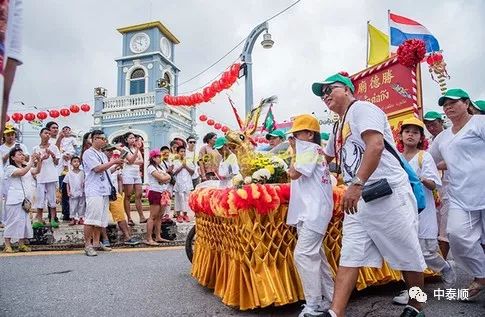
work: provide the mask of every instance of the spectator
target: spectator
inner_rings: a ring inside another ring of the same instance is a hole
[[[420,244],[427,267],[436,272],[440,273],[446,289],[452,288],[456,280],[456,275],[452,266],[443,257],[440,253],[437,240],[438,234],[437,211],[432,191],[441,186],[441,180],[438,171],[431,155],[424,151],[425,145],[424,123],[418,119],[413,118],[403,120],[400,131],[400,145],[403,149],[403,155],[420,178],[425,188],[426,204],[426,208],[419,213],[418,217],[419,221],[418,234]],[[408,290],[403,290],[399,296],[394,297],[393,302],[399,304],[406,305],[409,300],[409,295]]]
[[[147,234],[145,243],[149,245],[157,245],[161,242],[168,242],[168,240],[161,238],[161,218],[167,206],[170,206],[170,194],[168,191],[168,187],[171,177],[168,173],[166,173],[160,165],[161,163],[161,157],[159,149],[156,149],[149,152],[150,162],[147,168],[147,177],[149,186],[148,190],[148,199],[150,206],[150,217],[147,223]],[[155,232],[155,240],[153,240],[153,235]]]
[[[190,209],[188,205],[188,196],[190,192],[193,188],[192,181],[192,174],[194,173],[195,167],[192,163],[187,161],[185,157],[185,153],[186,149],[182,146],[177,147],[177,158],[174,162],[174,168],[175,184],[173,190],[175,194],[175,212],[177,216],[177,222],[191,222],[188,216],[188,212]]]
[[[447,227],[450,249],[456,262],[475,278],[468,288],[468,301],[475,301],[485,289],[485,254],[481,244],[481,238],[485,229],[485,195],[483,195],[483,181],[485,177],[485,161],[483,157],[483,150],[485,146],[485,116],[472,115],[468,112],[471,102],[468,93],[461,89],[449,89],[438,101],[439,106],[443,107],[445,113],[453,126],[439,134],[434,140],[430,149],[430,153],[440,169],[447,168],[449,182],[447,190],[450,202]]]
[[[69,199],[70,221],[69,225],[73,226],[77,224],[82,225],[84,224],[85,206],[84,186],[85,176],[84,171],[80,170],[81,161],[79,157],[73,156],[71,159],[71,170],[67,173],[63,179],[63,183],[65,183],[67,192]]]
[[[214,149],[218,151],[222,158],[218,171],[218,175],[220,180],[219,187],[223,188],[232,187],[232,178],[238,174],[240,170],[238,164],[236,155],[232,152],[225,137],[218,137],[214,145]]]
[[[288,172],[291,182],[291,194],[288,210],[287,224],[297,227],[298,238],[294,253],[295,264],[301,278],[306,304],[300,316],[319,316],[330,307],[334,286],[329,264],[322,248],[322,243],[329,223],[333,214],[333,195],[330,175],[321,144],[319,122],[313,115],[300,115],[294,118],[292,129],[287,132],[294,134],[288,141],[296,156],[290,165]]]
[[[217,134],[210,132],[204,136],[203,141],[205,143],[202,147],[199,152],[199,163],[200,169],[201,181],[212,180],[218,180],[217,172],[221,158],[219,154],[213,147],[217,138]]]
[[[24,252],[30,252],[31,250],[26,244],[28,238],[33,238],[33,232],[29,216],[29,210],[23,209],[28,207],[22,205],[25,199],[31,201],[33,189],[29,187],[31,175],[37,173],[39,168],[42,168],[40,163],[37,168],[33,168],[35,160],[40,160],[39,154],[33,154],[28,164],[24,166],[25,156],[20,148],[13,148],[9,153],[9,165],[5,168],[6,184],[5,219],[5,227],[3,235],[5,240],[5,244],[4,253],[13,253],[11,242],[12,239],[19,239],[19,251]]]
[[[196,147],[196,138],[192,136],[189,136],[186,140],[188,146],[186,152],[186,160],[192,162],[192,165],[195,167],[194,172],[192,175],[192,179],[193,187],[195,188],[200,182],[200,177],[198,163],[199,159],[198,158],[198,154],[195,149]]]
[[[83,139],[82,141],[80,157],[82,161],[82,157],[84,153],[87,149],[91,147],[92,142],[91,141],[91,132],[88,132],[83,135]]]
[[[25,145],[21,143],[17,142],[16,135],[16,130],[12,125],[7,125],[4,131],[3,136],[3,143],[0,147],[0,153],[2,156],[3,164],[5,168],[9,165],[9,154],[11,149],[17,147],[21,149],[27,161],[29,161],[29,153]]]
[[[385,113],[374,104],[354,99],[354,87],[349,77],[336,74],[319,83],[314,83],[312,87],[313,93],[321,98],[330,110],[339,114],[342,119],[336,130],[331,136],[325,150],[328,163],[335,157],[343,173],[344,181],[349,185],[344,195],[342,203],[344,212],[342,248],[331,309],[324,315],[334,317],[345,316],[345,309],[352,291],[355,287],[360,267],[381,267],[383,258],[395,269],[401,271],[408,288],[415,287],[424,288],[423,272],[426,266],[420,247],[417,231],[417,204],[406,173],[398,160],[391,152],[397,153],[391,129]],[[383,195],[373,197],[366,202],[362,198],[364,184],[380,184]],[[412,298],[400,316],[414,317],[421,313],[422,304]]]
[[[438,242],[441,253],[446,260],[449,250],[449,243],[446,229],[448,216],[449,204],[449,198],[447,192],[448,183],[449,183],[447,170],[439,170],[442,173],[441,178],[442,186],[438,188],[439,197],[441,204],[437,206],[438,210],[437,214],[438,228]],[[432,136],[433,141],[445,128],[442,114],[434,111],[428,111],[424,117],[424,123],[428,131]]]
[[[485,100],[477,100],[473,102],[472,101],[469,110],[473,115],[485,115]]]
[[[100,243],[101,228],[106,228],[108,224],[109,201],[109,197],[111,193],[111,183],[109,177],[109,169],[115,165],[119,165],[123,163],[122,158],[108,160],[102,150],[106,143],[106,138],[102,130],[95,130],[91,133],[92,145],[83,155],[83,163],[85,175],[85,183],[86,209],[84,225],[85,251],[87,256],[96,256],[97,254],[94,248],[104,251],[111,251],[111,249],[101,244]]]
[[[269,142],[270,150],[274,148],[284,142],[286,138],[285,135],[285,133],[281,130],[275,130],[271,132],[266,134],[266,138]]]
[[[175,183],[175,178],[173,173],[174,169],[173,161],[170,158],[171,154],[170,149],[168,146],[162,146],[160,149],[161,158],[161,162],[160,166],[161,166],[163,171],[167,173],[171,176],[171,179],[167,187],[167,190],[170,195],[171,199],[173,196],[173,190]],[[163,218],[170,218],[170,216],[168,212],[171,206],[167,206],[168,211],[164,213]],[[172,214],[173,218],[177,218],[175,214]]]
[[[113,219],[117,224],[122,233],[123,237],[123,243],[127,245],[136,245],[140,243],[140,241],[132,237],[126,218],[124,207],[124,195],[122,190],[123,186],[122,177],[121,171],[122,169],[121,165],[114,165],[110,170],[111,183],[115,188],[117,193],[117,197],[116,201],[109,201],[109,210]],[[120,151],[113,145],[106,145],[103,151],[109,160],[116,159],[120,158]],[[107,241],[103,241],[103,245],[109,246],[109,239],[102,239]]]
[[[130,201],[133,190],[135,193],[135,205],[140,219],[140,223],[146,223],[147,221],[143,213],[141,198],[142,198],[142,179],[140,173],[140,166],[144,164],[143,158],[140,152],[141,143],[136,141],[136,137],[133,133],[129,132],[124,135],[124,151],[128,152],[125,163],[122,170],[124,193],[125,194],[124,203],[125,210],[128,220],[128,224],[133,226],[134,222],[131,218],[131,213]]]
[[[33,224],[34,229],[43,226],[42,218],[42,214],[46,201],[49,212],[50,223],[52,228],[58,228],[59,224],[56,218],[56,209],[57,205],[56,200],[56,194],[58,178],[58,167],[60,156],[60,152],[55,144],[50,143],[50,132],[48,128],[42,128],[40,132],[41,143],[33,148],[33,153],[37,153],[41,156],[47,155],[47,158],[41,161],[42,167],[37,177],[37,181],[36,200],[34,206],[37,210],[37,214],[36,219]]]

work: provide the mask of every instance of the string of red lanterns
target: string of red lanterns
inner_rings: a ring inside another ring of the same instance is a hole
[[[207,125],[215,127],[214,128],[214,129],[222,131],[224,133],[228,132],[229,131],[229,127],[226,126],[214,121],[213,119],[209,119],[206,115],[203,114],[199,116],[199,120],[202,122],[206,122]]]
[[[7,121],[11,120],[18,123],[25,119],[28,123],[36,119],[43,120],[47,119],[49,116],[54,119],[58,118],[59,116],[68,117],[72,113],[77,113],[81,111],[86,112],[90,112],[91,106],[87,104],[83,104],[79,106],[79,105],[74,104],[67,108],[63,108],[59,110],[54,109],[47,111],[41,111],[36,114],[30,112],[24,114],[17,112],[13,113],[11,116],[7,115]]]
[[[234,63],[229,69],[225,71],[219,79],[214,81],[211,85],[204,87],[201,92],[198,92],[190,95],[184,96],[179,96],[165,95],[164,100],[165,104],[175,106],[193,106],[204,102],[208,102],[224,89],[229,89],[236,82],[238,78],[241,65],[240,63]]]

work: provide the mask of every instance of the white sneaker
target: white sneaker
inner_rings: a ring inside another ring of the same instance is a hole
[[[408,290],[402,290],[399,295],[393,298],[393,303],[401,305],[407,305],[409,301],[409,295]]]
[[[442,274],[441,278],[446,289],[451,288],[453,287],[456,282],[457,278],[455,271],[453,267],[450,262],[447,261],[449,268],[448,270],[444,270],[441,272]]]
[[[315,309],[305,304],[304,303],[304,307],[300,314],[299,313],[298,317],[321,317],[325,316],[325,311],[319,309],[321,308]]]

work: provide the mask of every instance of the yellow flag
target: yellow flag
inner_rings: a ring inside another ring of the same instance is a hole
[[[383,61],[389,57],[389,36],[379,30],[373,26],[369,22],[368,24],[369,47],[368,62],[367,60],[368,66],[371,66],[379,63]]]

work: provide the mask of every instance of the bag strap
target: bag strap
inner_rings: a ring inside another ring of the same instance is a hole
[[[424,156],[424,151],[422,150],[421,149],[418,153],[418,165],[420,169],[422,169]]]
[[[108,180],[111,187],[114,188],[114,185],[112,184],[110,175],[108,174],[108,170],[105,170],[105,174],[106,174]],[[96,153],[94,149],[93,148],[93,152],[99,159],[101,164],[104,164],[101,157]]]
[[[342,162],[343,138],[343,129],[346,120],[347,114],[353,104],[358,101],[358,99],[354,99],[347,108],[340,125],[338,120],[334,125],[333,129],[334,135],[334,152],[335,156],[339,155],[336,159],[337,169],[337,177],[339,176],[342,171],[341,170]],[[339,142],[339,147],[337,150],[337,142]],[[337,134],[338,131],[338,136]]]
[[[404,165],[399,155],[395,150],[388,142],[384,136],[384,141],[385,149],[391,153],[398,161],[403,169],[405,170]]]

